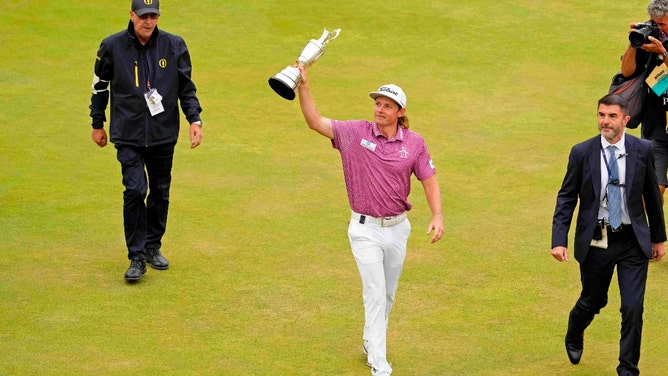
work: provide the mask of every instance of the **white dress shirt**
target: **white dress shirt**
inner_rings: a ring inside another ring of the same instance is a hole
[[[616,147],[615,154],[615,158],[617,158],[617,163],[621,197],[622,219],[622,224],[629,224],[631,223],[627,207],[625,185],[626,158],[625,139],[625,133],[622,138],[614,146]],[[602,154],[600,163],[601,171],[601,201],[599,209],[598,218],[607,220],[609,216],[607,205],[606,190],[608,183],[608,169]],[[613,145],[608,142],[605,137],[601,136],[601,145],[606,158],[608,159],[608,165],[610,164],[608,146]]]

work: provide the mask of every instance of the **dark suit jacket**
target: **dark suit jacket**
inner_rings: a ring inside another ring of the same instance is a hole
[[[574,146],[571,150],[566,174],[557,197],[552,229],[552,247],[561,246],[568,247],[568,234],[574,211],[579,199],[579,207],[575,234],[574,253],[576,260],[582,263],[587,255],[596,225],[601,198],[601,135],[597,136]],[[626,151],[625,196],[634,234],[642,250],[648,258],[652,258],[652,243],[660,243],[666,241],[666,233],[661,198],[654,169],[654,160],[651,153],[651,145],[649,141],[626,134],[625,145]]]

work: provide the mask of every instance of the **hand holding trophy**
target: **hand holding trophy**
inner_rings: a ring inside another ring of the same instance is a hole
[[[295,89],[298,85],[301,79],[301,75],[299,69],[293,66],[289,66],[268,80],[269,84],[274,91],[285,99],[292,100],[295,98]],[[330,33],[326,28],[321,37],[317,40],[311,39],[303,49],[298,59],[298,63],[304,66],[309,67],[315,63],[325,51],[325,46],[332,40],[338,37],[341,29],[337,29]]]

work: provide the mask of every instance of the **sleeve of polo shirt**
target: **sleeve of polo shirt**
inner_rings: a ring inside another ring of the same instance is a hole
[[[353,141],[353,134],[352,129],[354,121],[344,121],[332,120],[332,128],[334,136],[332,140],[332,147],[338,150],[344,150],[348,149],[351,145]]]
[[[423,139],[420,145],[422,145],[421,150],[416,160],[415,169],[414,173],[418,180],[422,181],[431,177],[435,175],[436,171],[435,166],[428,150]]]

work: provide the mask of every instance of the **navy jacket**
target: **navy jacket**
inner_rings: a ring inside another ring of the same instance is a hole
[[[101,43],[95,63],[93,85],[93,94],[91,98],[90,113],[93,128],[101,128],[106,120],[105,113],[111,91],[110,126],[110,141],[116,144],[140,146],[152,146],[176,142],[179,134],[179,102],[189,124],[201,120],[199,115],[202,110],[196,94],[196,88],[191,79],[191,60],[186,44],[181,37],[160,30],[156,28],[146,45],[142,46],[135,36],[133,22],[129,22],[128,29],[105,38]],[[150,114],[144,95],[150,88],[155,88],[162,97],[162,101],[165,111],[154,116]]]
[[[601,142],[600,135],[574,146],[571,150],[566,174],[558,194],[552,229],[552,247],[561,246],[567,247],[569,230],[573,214],[579,198],[579,207],[575,232],[574,255],[581,264],[585,259],[588,252],[598,218],[598,214],[601,198]],[[660,193],[654,169],[654,160],[651,153],[651,145],[649,141],[626,134],[625,145],[626,150],[625,197],[633,231],[640,247],[648,258],[652,258],[652,243],[660,243],[666,241],[665,223]]]

